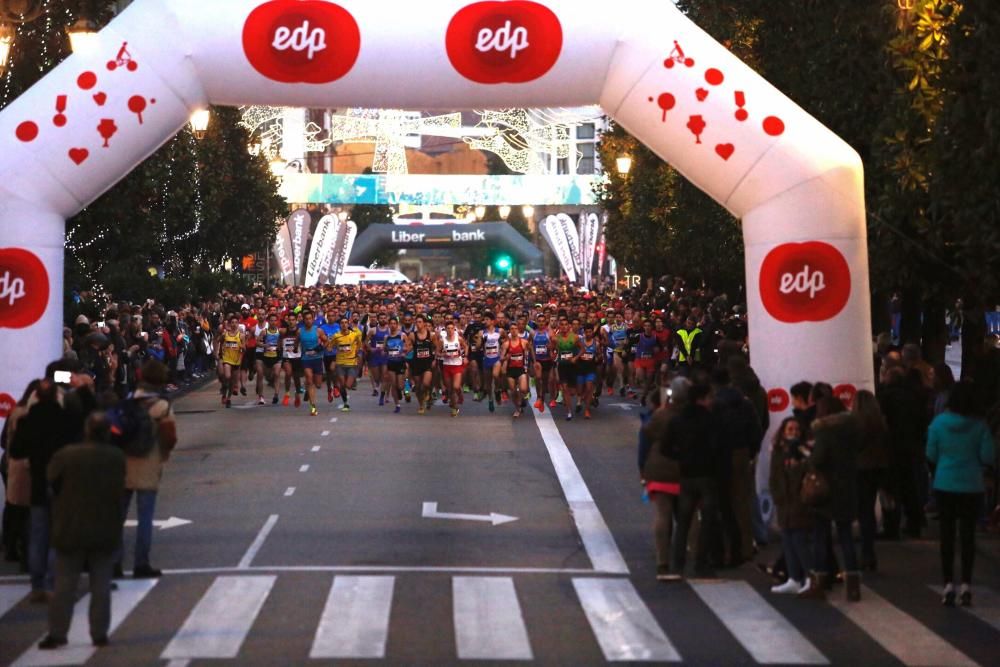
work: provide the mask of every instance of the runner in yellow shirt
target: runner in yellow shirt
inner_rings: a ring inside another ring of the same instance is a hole
[[[348,390],[354,390],[359,371],[359,356],[362,340],[361,332],[353,326],[348,318],[342,317],[340,321],[340,331],[329,337],[328,342],[329,349],[337,351],[335,360],[340,394],[343,401],[342,412],[350,412]]]

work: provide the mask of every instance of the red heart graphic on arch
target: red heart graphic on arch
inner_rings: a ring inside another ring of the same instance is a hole
[[[37,322],[42,316],[48,306],[50,291],[50,285],[47,270],[42,262],[33,252],[20,248],[1,248],[0,253],[0,328],[25,328]]]
[[[259,5],[249,14],[242,31],[242,43],[245,55],[254,69],[267,78],[284,83],[328,83],[342,78],[352,69],[360,53],[361,37],[359,24],[348,10],[332,2],[312,0],[273,0]]]
[[[703,101],[708,97],[709,91],[703,88],[699,88],[695,91],[698,101]]]
[[[724,144],[720,144],[715,147],[715,151],[723,160],[727,160],[734,154],[735,150],[734,144],[729,143]]]
[[[100,92],[93,95],[93,99],[98,106],[103,106],[107,100],[107,96],[105,92]]]
[[[68,156],[75,164],[80,165],[89,157],[89,151],[85,148],[71,148],[68,152]]]
[[[499,1],[491,0],[467,5],[457,12],[448,25],[446,37],[446,49],[449,60],[457,72],[467,79],[481,84],[524,83],[538,79],[549,71],[556,63],[561,53],[563,42],[563,31],[560,20],[552,10],[544,5],[530,0],[515,0]]]

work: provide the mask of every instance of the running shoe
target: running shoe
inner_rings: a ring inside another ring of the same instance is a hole
[[[607,389],[607,394],[608,396],[612,396],[614,394],[614,390],[613,387],[609,386]]]
[[[224,393],[223,394],[221,397],[221,404],[224,405],[226,404],[227,399]]]
[[[296,408],[300,407],[302,402],[301,395],[297,393],[295,397],[294,404]]]
[[[305,388],[304,386],[301,386],[297,388],[297,392],[300,394],[305,394],[306,389]]]
[[[519,418],[521,415],[521,411],[519,410],[515,410],[512,416],[515,419]]]
[[[537,399],[534,404],[534,408],[540,412],[544,412],[544,403],[541,399]]]
[[[340,391],[338,387],[333,387],[333,392],[334,398],[339,398],[340,396]]]
[[[263,396],[264,395],[259,395],[258,398],[258,405],[265,405],[266,402]]]
[[[318,410],[316,406],[314,405],[310,405],[310,416],[317,416],[318,414]]]
[[[342,412],[350,412],[350,407],[348,404],[344,404],[341,409]]]
[[[395,414],[399,414],[401,412],[401,408],[400,405],[396,405],[394,411]]]
[[[505,391],[501,393],[502,399],[500,402],[502,402],[510,400],[509,393]]]
[[[451,411],[451,417],[457,417],[459,413],[460,412],[458,408],[452,408]]]
[[[551,399],[553,400],[550,400],[549,405],[550,408],[554,408],[557,406],[557,402],[555,399]]]
[[[275,394],[272,399],[271,403],[273,404],[271,405],[277,405],[279,402],[279,398],[277,394]]]
[[[373,389],[372,392],[371,396],[374,397],[378,395],[378,391],[375,389]]]
[[[227,408],[231,408],[231,401],[230,399],[226,399],[225,403],[225,407]]]
[[[425,414],[425,409],[422,404],[421,405],[418,409],[418,415],[422,415]]]
[[[381,393],[379,397],[379,402],[378,404],[380,407],[385,405],[385,396],[384,392],[382,393]]]
[[[588,409],[584,411],[584,419],[588,420],[591,419],[591,413],[589,409]]]
[[[495,413],[495,402],[492,400],[490,400],[488,406],[489,412],[493,413],[494,411]]]
[[[328,389],[328,402],[332,403],[334,399],[333,391],[332,389]]]
[[[626,394],[626,388],[624,385],[620,388],[619,393],[620,397],[624,398]]]
[[[289,404],[290,398],[290,394],[286,393],[282,401],[282,405],[287,407]]]
[[[578,403],[576,406],[575,410],[577,414],[579,414],[583,411],[583,407],[582,403]]]
[[[566,415],[566,421],[572,421],[573,417],[573,413],[570,411],[568,411]]]
[[[241,396],[247,396],[247,392],[245,386],[241,386],[240,388],[240,392]]]

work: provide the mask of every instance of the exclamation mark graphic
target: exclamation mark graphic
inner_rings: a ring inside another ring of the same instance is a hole
[[[745,94],[743,91],[735,91],[735,101],[738,108],[735,113],[735,117],[738,121],[743,122],[749,118],[749,115],[745,108],[746,103]]]
[[[62,127],[66,125],[67,119],[65,112],[67,105],[67,95],[58,95],[56,99],[56,109],[57,113],[53,118],[53,124],[58,127]]]

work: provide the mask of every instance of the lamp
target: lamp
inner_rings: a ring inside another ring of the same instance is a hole
[[[72,25],[66,28],[70,41],[71,49],[74,54],[79,54],[86,55],[94,52],[98,45],[98,25],[92,20],[81,10],[78,20]]]
[[[205,136],[210,119],[211,113],[209,108],[195,110],[191,115],[190,122],[192,132],[197,140],[202,140]]]
[[[285,169],[288,163],[280,157],[275,157],[270,163],[270,168],[272,172],[275,176],[279,177],[283,176]]]
[[[528,219],[532,218],[534,214],[534,207],[531,205],[523,205],[522,208],[522,212],[525,218]]]
[[[0,78],[5,74],[8,66],[12,47],[16,33],[14,27],[6,23],[0,22]]]
[[[499,213],[502,219],[507,219],[511,211],[511,207],[507,205],[499,206]]]
[[[486,206],[480,205],[475,207],[475,217],[480,220],[484,219],[486,212]]]
[[[632,165],[632,157],[628,155],[624,155],[616,158],[616,166],[619,174],[625,176],[630,172]]]

